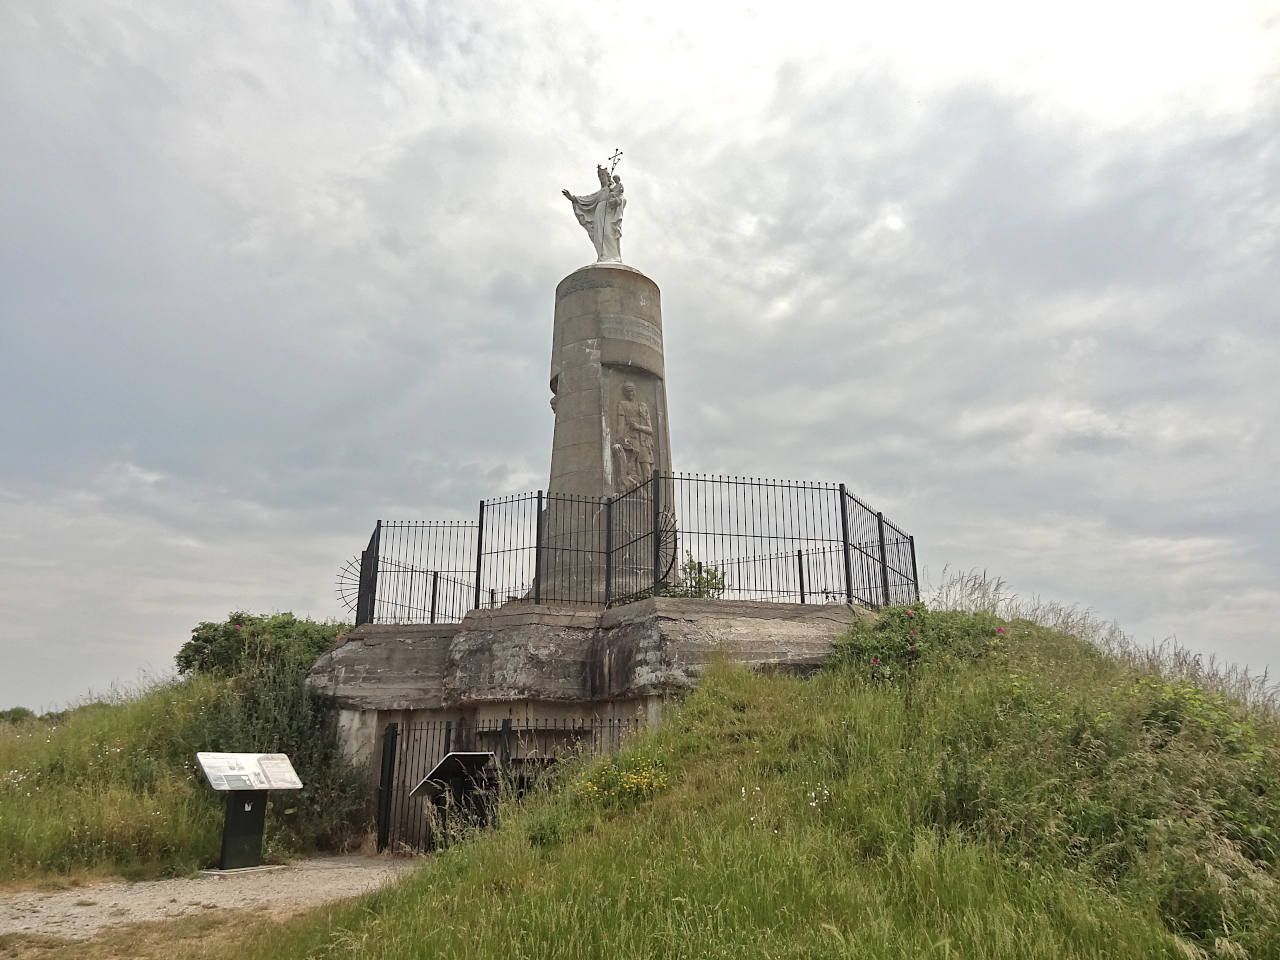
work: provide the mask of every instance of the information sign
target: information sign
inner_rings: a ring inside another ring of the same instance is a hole
[[[466,782],[473,786],[482,775],[484,770],[494,761],[495,755],[491,752],[450,752],[408,794],[412,798],[421,795],[433,798],[445,792],[452,784]]]
[[[211,787],[218,791],[301,789],[303,786],[286,754],[226,753],[199,752],[196,756]]]

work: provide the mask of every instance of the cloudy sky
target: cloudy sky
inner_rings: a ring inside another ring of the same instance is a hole
[[[1275,626],[1280,608],[1280,427],[1280,14],[1273,2],[1195,2],[731,4],[387,2],[216,3],[5,0],[0,16],[0,703],[47,708],[166,667],[194,624],[238,608],[337,617],[334,575],[379,519],[470,517],[479,498],[545,486],[552,428],[547,385],[554,284],[595,255],[558,191],[592,189],[594,165],[620,146],[628,198],[622,255],[662,286],[674,463],[684,470],[842,481],[916,535],[925,574],[984,567],[1019,591],[1090,606],[1144,642],[1167,638],[1231,661],[1280,670]]]

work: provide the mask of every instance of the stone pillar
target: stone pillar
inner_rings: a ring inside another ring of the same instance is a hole
[[[555,422],[547,507],[544,519],[544,545],[550,550],[548,565],[544,567],[544,595],[590,603],[602,601],[604,583],[602,510],[595,504],[570,498],[612,498],[648,480],[655,469],[667,475],[671,468],[659,287],[641,272],[619,263],[597,263],[579,269],[560,282],[556,291],[550,383]],[[585,554],[570,556],[557,550],[569,544],[584,548],[594,537],[601,541]]]
[[[549,492],[600,497],[614,496],[647,479],[654,468],[666,473],[671,471],[659,287],[643,273],[621,264],[599,263],[578,269],[559,283],[556,292],[550,384],[555,423]]]

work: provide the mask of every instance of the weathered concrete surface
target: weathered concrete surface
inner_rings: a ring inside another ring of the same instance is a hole
[[[583,674],[599,626],[600,610],[525,604],[510,604],[493,610],[471,611],[465,616],[459,632],[450,647],[443,687],[446,706],[460,706],[496,701],[547,700],[551,701],[584,700]]]
[[[659,286],[641,272],[620,263],[598,263],[579,269],[561,281],[556,290],[550,382],[555,419],[548,494],[612,497],[648,479],[655,469],[668,474],[671,469],[663,351],[661,301]]]
[[[461,624],[445,626],[361,626],[342,644],[320,658],[310,673],[313,684],[334,694],[343,708],[359,710],[446,710],[490,704],[527,702],[590,703],[658,697],[691,688],[710,661],[722,657],[754,666],[806,671],[818,667],[834,642],[857,617],[872,615],[867,611],[845,605],[808,605],[666,598],[653,598],[608,610],[582,609],[515,603],[494,610],[470,611]]]
[[[315,686],[336,696],[340,707],[362,710],[399,710],[440,703],[450,643],[459,630],[460,624],[434,625],[400,625],[368,624],[356,629],[338,646],[321,656],[312,667],[309,678]]]
[[[588,686],[593,696],[652,695],[695,686],[698,676],[713,659],[724,658],[754,667],[773,667],[805,672],[818,668],[830,652],[834,641],[857,619],[871,615],[870,611],[843,604],[822,605],[665,598],[659,597],[606,610],[601,618],[599,645],[590,664],[600,673],[590,677]]]

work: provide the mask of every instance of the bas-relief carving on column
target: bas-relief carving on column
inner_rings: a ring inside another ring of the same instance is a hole
[[[614,492],[618,493],[632,488],[650,478],[655,466],[654,441],[655,430],[649,406],[645,401],[636,399],[636,388],[633,381],[628,380],[623,383],[614,406],[613,424],[617,438],[612,447],[614,474]]]

